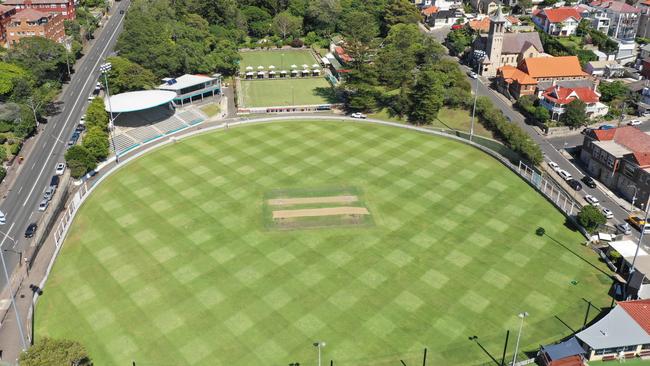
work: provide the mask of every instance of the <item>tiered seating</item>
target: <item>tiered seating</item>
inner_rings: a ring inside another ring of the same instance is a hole
[[[135,140],[143,143],[155,138],[161,136],[161,133],[149,125],[132,129],[126,133],[130,137],[131,137]]]
[[[113,137],[113,142],[115,145],[115,150],[120,153],[130,149],[140,144],[141,143],[137,141],[125,134],[118,134]],[[110,145],[111,149],[113,149],[113,144]]]
[[[156,128],[164,134],[168,134],[175,131],[179,130],[188,126],[188,125],[175,116],[172,117],[156,124]]]

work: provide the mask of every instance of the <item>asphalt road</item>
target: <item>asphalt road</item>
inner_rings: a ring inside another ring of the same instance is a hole
[[[556,149],[563,149],[568,147],[572,147],[582,145],[583,141],[583,134],[572,134],[574,135],[565,136],[551,137],[547,139]],[[650,118],[646,117],[634,117],[626,120],[623,124],[624,126],[628,120],[638,119],[644,122],[636,127],[645,132],[650,132]],[[617,121],[612,121],[611,125],[617,126]]]
[[[558,148],[531,126],[526,124],[523,116],[518,112],[507,102],[503,99],[504,97],[496,91],[488,87],[485,80],[480,79],[478,83],[473,79],[468,78],[474,93],[478,84],[478,96],[487,96],[493,102],[494,106],[500,109],[504,115],[510,118],[512,122],[517,124],[525,130],[531,138],[539,144],[544,154],[544,161],[554,161],[563,169],[569,172],[574,178],[579,179],[585,175],[574,162],[566,158],[559,150],[565,146],[562,140],[562,147]],[[614,215],[614,219],[608,220],[608,224],[623,223],[628,216],[628,212],[617,204],[617,202],[611,199],[602,191],[599,183],[599,187],[592,189],[583,184],[583,190],[575,195],[584,203],[584,195],[589,194],[595,197],[600,201],[601,207],[605,207],[611,210]],[[632,235],[636,241],[639,235],[638,231],[632,228]],[[580,140],[579,144],[582,144],[582,135],[578,135],[572,138],[576,141]],[[643,241],[646,247],[650,244],[650,240],[647,235]],[[468,67],[461,65],[462,69],[467,72],[470,71]],[[649,123],[642,127],[650,129],[650,121]]]
[[[96,38],[82,59],[77,62],[71,79],[60,98],[62,111],[58,115],[51,117],[36,136],[32,153],[22,162],[23,166],[11,190],[0,204],[0,209],[7,215],[6,225],[0,226],[1,244],[7,265],[7,272],[12,273],[19,260],[17,252],[24,252],[32,242],[24,237],[25,228],[32,222],[38,222],[43,214],[37,210],[39,203],[42,199],[43,193],[55,172],[55,167],[58,162],[63,162],[68,140],[86,109],[88,102],[88,97],[92,92],[100,75],[99,68],[106,56],[110,55],[122,28],[124,14],[120,14],[120,10],[127,10],[130,0],[116,1],[105,24],[96,34]],[[0,280],[1,288],[5,288],[6,280],[3,275]]]

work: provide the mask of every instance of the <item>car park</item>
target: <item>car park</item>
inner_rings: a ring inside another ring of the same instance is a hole
[[[629,224],[627,223],[618,223],[620,224],[616,224],[615,227],[617,231],[617,233],[627,235],[631,234],[631,228]]]
[[[32,238],[36,232],[37,228],[37,224],[33,222],[34,223],[30,223],[26,229],[24,236],[27,238]]]
[[[584,197],[587,202],[593,206],[598,206],[600,205],[599,200],[595,197],[591,195],[585,195],[585,197]]]
[[[548,164],[555,172],[559,172],[561,169],[558,164],[552,161],[549,161]]]
[[[612,219],[614,216],[613,217],[613,212],[607,208],[603,207],[602,210],[603,215],[608,219]]]
[[[638,126],[642,124],[642,121],[637,119],[633,120],[632,120],[628,122],[628,125],[631,126]]]
[[[565,170],[560,169],[558,172],[559,175],[566,181],[570,180],[572,179],[572,175]]]
[[[58,162],[55,169],[55,174],[58,175],[63,175],[65,171],[66,165],[66,164],[62,162]]]
[[[49,201],[47,199],[43,199],[39,204],[38,208],[39,209],[37,210],[42,212],[46,210],[49,204]]]
[[[582,179],[583,183],[589,187],[593,189],[594,188],[596,188],[596,184],[593,178],[592,178],[588,176],[584,176]]]
[[[351,116],[352,118],[363,119],[367,118],[368,117],[364,114],[359,112],[354,112],[356,113],[352,113]]]
[[[578,191],[582,190],[582,186],[577,180],[573,179],[569,179],[568,181],[567,179],[567,184],[576,191]]]

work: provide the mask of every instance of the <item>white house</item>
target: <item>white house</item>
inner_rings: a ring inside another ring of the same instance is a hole
[[[539,10],[533,14],[532,20],[547,34],[555,36],[571,36],[576,34],[576,31],[582,17],[579,11],[574,8],[566,7],[562,7],[558,8],[552,8]]]
[[[586,108],[585,113],[588,118],[593,118],[606,115],[608,112],[608,106],[598,101],[601,95],[592,88],[582,87],[577,87],[573,88],[567,87],[561,87],[558,85],[554,85],[545,90],[542,94],[540,105],[549,110],[552,120],[559,120],[561,115],[565,113],[567,105],[576,99],[580,100],[586,104]]]

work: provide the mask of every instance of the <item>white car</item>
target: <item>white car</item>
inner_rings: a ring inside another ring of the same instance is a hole
[[[566,181],[570,180],[572,179],[572,175],[565,170],[560,169],[558,172],[559,175]]]
[[[88,101],[93,101],[95,99],[95,95],[92,94],[88,96]]]
[[[478,78],[478,74],[476,72],[470,71],[468,74],[469,77],[473,79],[477,79]]]
[[[358,112],[354,113],[352,113],[351,116],[353,118],[364,119],[368,117],[365,114]]]
[[[612,219],[613,217],[613,213],[612,211],[608,209],[603,207],[602,210],[603,215],[608,219]]]
[[[559,172],[561,170],[559,165],[556,163],[552,161],[549,161],[548,164],[555,172]]]
[[[66,168],[66,164],[61,162],[56,165],[55,172],[56,175],[63,175]]]
[[[585,195],[585,197],[584,197],[587,202],[593,206],[599,206],[599,200],[595,197],[591,195]]]
[[[628,125],[633,126],[637,126],[642,124],[642,121],[637,119],[633,120],[632,119],[629,123],[628,121]]]
[[[44,199],[39,203],[38,210],[42,212],[46,210],[49,204],[49,200],[45,199]]]
[[[0,210],[0,225],[4,225],[6,222],[6,215],[2,212]]]

